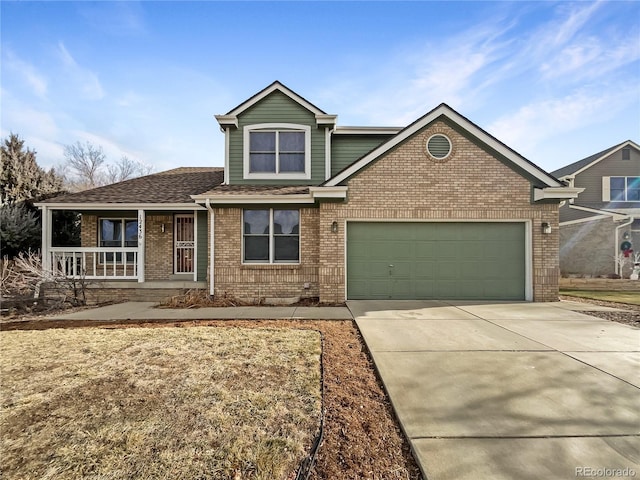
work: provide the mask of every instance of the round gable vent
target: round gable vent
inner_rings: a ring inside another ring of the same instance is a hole
[[[451,153],[452,149],[452,145],[450,139],[446,136],[442,134],[435,134],[430,137],[427,141],[427,151],[430,156],[437,160],[443,160],[447,158]]]

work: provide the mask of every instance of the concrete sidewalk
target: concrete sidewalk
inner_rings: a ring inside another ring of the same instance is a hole
[[[568,303],[396,302],[348,302],[419,464],[428,480],[516,479],[520,480],[565,479],[588,476],[587,472],[601,472],[600,478],[640,476],[640,329],[579,313],[582,306]]]
[[[213,307],[182,309],[157,308],[157,303],[151,302],[126,302],[117,304],[83,310],[71,313],[61,313],[41,318],[46,321],[64,320],[89,321],[148,320],[170,320],[177,321],[227,319],[302,319],[325,320],[351,320],[352,316],[347,307],[336,307],[266,306]]]

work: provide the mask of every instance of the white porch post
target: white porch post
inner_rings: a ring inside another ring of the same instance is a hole
[[[138,209],[138,249],[137,258],[138,278],[138,282],[141,283],[145,281],[145,215],[145,211],[142,209]]]
[[[51,245],[52,223],[52,211],[46,206],[42,206],[41,218],[42,226],[42,232],[41,230],[42,238],[41,240],[42,244],[41,248],[42,262],[42,266],[45,271],[50,271],[52,267],[51,262],[50,249]]]

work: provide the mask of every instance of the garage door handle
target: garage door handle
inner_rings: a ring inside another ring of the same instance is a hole
[[[389,265],[390,268],[393,268],[395,266],[393,265]]]

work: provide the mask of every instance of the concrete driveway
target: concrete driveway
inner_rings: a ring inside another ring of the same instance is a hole
[[[585,305],[568,303],[499,303],[416,301],[349,301],[348,305],[362,333],[406,435],[426,477],[430,480],[462,479],[512,479],[633,478],[640,478],[640,330],[577,312]]]

